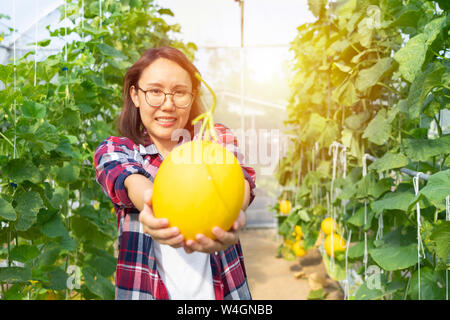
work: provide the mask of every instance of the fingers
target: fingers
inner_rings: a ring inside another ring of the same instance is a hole
[[[224,250],[238,241],[238,236],[236,232],[227,232],[218,227],[214,227],[212,231],[216,237],[216,241],[202,234],[197,234],[195,240],[190,239],[186,241],[184,248],[187,253],[192,253],[190,252],[197,251],[207,253],[211,253]]]
[[[216,238],[216,240],[209,238],[202,234],[197,234],[195,240],[190,239],[186,241],[184,248],[187,253],[191,253],[194,251],[198,251],[208,253],[212,253],[218,251],[224,250],[230,246],[238,242],[239,238],[238,235],[238,231],[245,226],[246,222],[246,215],[242,209],[237,219],[232,226],[228,232],[218,227],[213,227],[212,232]]]
[[[152,238],[162,244],[170,245],[176,248],[184,246],[184,238],[177,227],[169,227],[169,221],[165,218],[155,218],[152,207],[152,194],[151,190],[146,190],[144,193],[144,206],[142,210],[139,215],[139,220],[143,227],[143,232],[150,235]]]
[[[151,206],[152,204],[152,189],[148,189],[144,191],[144,206],[146,205]]]
[[[154,215],[152,208],[148,205],[144,203],[144,207],[142,211],[140,212],[139,217],[139,221],[146,227],[150,229],[156,229],[165,228],[169,226],[169,221],[165,218],[155,218]]]
[[[244,227],[246,224],[246,213],[242,210],[241,210],[239,215],[235,222],[233,224],[230,230],[236,232],[240,229]]]
[[[222,229],[218,227],[214,227],[212,231],[213,233],[216,237],[218,242],[228,246],[233,244],[237,242],[238,238],[238,233],[234,231],[225,231]]]

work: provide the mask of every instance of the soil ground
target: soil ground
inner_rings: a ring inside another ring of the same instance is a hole
[[[294,261],[290,261],[276,257],[278,247],[281,243],[282,239],[277,234],[276,229],[256,229],[246,228],[240,232],[240,237],[248,279],[250,289],[254,300],[306,300],[311,290],[316,290],[322,288],[327,295],[326,300],[341,300],[344,296],[342,291],[338,283],[328,277],[319,252],[317,249],[310,249],[305,256]]]

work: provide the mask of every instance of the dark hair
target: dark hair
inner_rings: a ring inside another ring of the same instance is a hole
[[[188,72],[192,83],[192,87],[194,94],[194,100],[192,104],[188,121],[185,128],[190,132],[192,140],[194,132],[192,124],[192,120],[199,115],[204,112],[204,108],[200,100],[199,93],[201,82],[195,76],[195,72],[199,72],[196,68],[184,53],[177,49],[169,46],[162,47],[149,49],[144,52],[137,62],[132,65],[127,72],[124,78],[123,93],[123,107],[117,123],[117,127],[120,134],[130,139],[137,144],[148,144],[149,138],[145,133],[139,111],[134,104],[130,95],[130,90],[131,86],[136,86],[141,76],[143,70],[156,60],[160,58],[164,58],[172,61],[176,63],[181,67]]]

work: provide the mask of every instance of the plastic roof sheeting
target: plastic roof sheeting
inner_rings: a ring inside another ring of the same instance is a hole
[[[0,42],[0,63],[3,64],[7,63],[12,59],[14,46],[16,50],[16,56],[20,57],[30,50],[34,50],[34,44],[36,40],[39,41],[50,38],[49,32],[45,27],[52,24],[52,30],[61,26],[60,17],[59,6],[64,5],[64,0],[2,0],[2,5],[0,9],[0,14],[9,16],[9,19],[4,17],[0,21],[0,34],[4,32],[5,36]],[[59,50],[64,45],[64,41],[56,41],[53,38],[50,46],[43,48],[39,48],[37,55],[38,60],[42,60],[46,56]],[[15,28],[16,32],[10,32],[9,28]]]

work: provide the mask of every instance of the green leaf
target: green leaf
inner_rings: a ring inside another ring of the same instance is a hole
[[[107,56],[108,56],[125,60],[128,60],[128,57],[121,52],[115,48],[103,43],[99,43],[98,45],[97,43],[97,48],[99,49],[101,53]]]
[[[404,269],[418,263],[417,250],[417,246],[416,242],[411,244],[406,246],[392,246],[376,248],[369,250],[369,254],[378,265],[385,270],[392,271]]]
[[[87,241],[91,240],[95,244],[101,245],[108,240],[110,236],[104,233],[99,227],[99,226],[90,220],[83,217],[73,216],[71,219],[71,226],[75,237],[79,240]]]
[[[56,186],[53,192],[51,200],[51,204],[56,208],[63,206],[68,200],[69,198],[69,193],[67,188],[64,188],[60,186]]]
[[[368,194],[373,196],[376,200],[378,198],[386,192],[391,190],[391,188],[393,184],[393,179],[391,178],[384,178],[382,179],[377,181],[377,182],[369,184],[368,193]]]
[[[399,210],[406,211],[411,203],[415,198],[415,194],[411,191],[402,191],[398,190],[394,192],[386,193],[382,198],[371,203],[371,208],[375,213],[379,213],[385,210]]]
[[[420,71],[425,59],[425,55],[427,50],[426,41],[426,34],[420,33],[409,40],[404,47],[399,50],[394,54],[394,58],[399,64],[399,70],[404,79],[410,82],[413,82],[416,76]]]
[[[113,275],[115,271],[117,262],[115,258],[114,257],[102,256],[97,256],[87,262],[92,268],[96,270],[96,272],[100,274],[105,277],[109,277]]]
[[[363,257],[365,248],[365,244],[364,241],[360,241],[355,244],[349,247],[348,252],[348,256],[350,259],[354,259],[358,258]],[[368,250],[369,250],[374,247],[373,246],[372,242],[368,241]]]
[[[73,110],[68,108],[64,110],[60,123],[63,126],[67,128],[76,128],[80,126],[81,124],[80,112],[77,110]]]
[[[44,122],[36,131],[34,136],[34,140],[43,150],[48,152],[49,151],[53,150],[57,147],[59,143],[59,139],[57,131],[55,127],[47,122]]]
[[[420,194],[422,194],[432,202],[437,208],[441,210],[445,210],[445,200],[446,196],[450,195],[450,169],[439,172],[429,176],[428,182],[424,188],[420,190]]]
[[[372,271],[372,273],[358,289],[355,295],[355,300],[377,300],[381,299],[385,296],[393,293],[399,290],[404,290],[405,283],[401,281],[388,281],[385,273],[376,266],[369,266],[372,267],[376,267]],[[370,271],[367,272],[370,274]]]
[[[418,74],[412,83],[407,100],[409,107],[408,114],[411,119],[417,119],[419,115],[422,110],[423,103],[428,94],[432,91],[435,87],[442,86],[442,76],[445,72],[445,68],[440,62],[436,62],[430,64],[425,71]]]
[[[77,248],[77,244],[75,240],[67,233],[66,234],[60,237],[59,239],[59,243],[62,249],[69,251],[75,251]]]
[[[50,282],[46,287],[49,289],[56,290],[63,290],[67,288],[67,283],[68,275],[63,269],[59,268],[55,268],[48,272],[47,272]]]
[[[298,212],[298,215],[300,219],[306,222],[309,222],[311,220],[307,211],[308,210],[302,209],[301,208]]]
[[[162,8],[158,10],[158,13],[161,15],[168,15],[173,17],[174,15],[174,14],[170,9],[164,8]]]
[[[83,158],[82,157],[81,153],[76,150],[72,145],[77,143],[75,142],[71,142],[68,136],[60,136],[60,142],[58,146],[55,150],[59,152],[63,153],[77,160],[81,160]]]
[[[58,244],[53,242],[39,257],[39,260],[37,264],[37,267],[50,266],[54,264],[58,259],[62,249]]]
[[[366,110],[356,114],[353,114],[347,117],[344,122],[346,127],[352,130],[359,130],[370,117],[370,113]]]
[[[373,171],[369,171],[367,175],[363,177],[358,181],[356,183],[356,198],[365,198],[369,196],[369,190],[373,189],[372,185],[375,185],[378,177],[376,177],[374,172]]]
[[[50,44],[51,40],[52,39],[47,39],[45,40],[44,40],[37,42],[37,45],[42,47],[46,47]]]
[[[90,267],[85,267],[82,269],[82,273],[84,276],[86,285],[89,290],[90,291],[98,296],[104,300],[113,300],[115,295],[115,289],[113,285],[110,280],[96,273],[95,270]]]
[[[310,291],[307,298],[309,300],[321,300],[325,299],[328,294],[329,293],[324,292],[322,288],[321,288],[317,290],[310,290]]]
[[[69,162],[71,163],[65,163],[62,168],[58,167],[53,167],[52,171],[55,175],[55,180],[62,184],[69,184],[75,182],[79,179],[80,173],[80,167],[77,163],[73,162]]]
[[[369,205],[367,205],[367,218],[365,226],[364,223],[364,208],[363,206],[356,210],[355,214],[348,219],[347,222],[348,223],[358,227],[364,227],[365,230],[369,229],[371,225],[371,223],[375,213],[371,210]]]
[[[63,223],[59,214],[55,214],[52,218],[52,219],[42,225],[41,232],[47,236],[51,238],[53,238],[61,236],[65,236],[69,235]]]
[[[26,231],[36,222],[37,218],[37,214],[43,206],[43,202],[40,196],[37,192],[31,191],[29,192],[22,193],[16,197],[17,205],[15,209],[19,214],[16,224],[16,229],[19,231]]]
[[[363,92],[370,87],[375,86],[377,82],[381,80],[382,76],[391,68],[392,59],[388,57],[385,58],[382,58],[378,60],[376,64],[369,68],[361,70],[358,74],[355,83],[356,89]]]
[[[408,165],[408,158],[404,155],[400,153],[397,153],[387,152],[380,158],[371,164],[370,164],[368,168],[376,170],[380,172],[392,169],[404,167]]]
[[[447,262],[450,250],[450,221],[444,221],[438,226],[437,226],[430,237],[431,241],[435,242],[435,250],[437,255],[445,262]]]
[[[445,283],[445,272],[441,271],[437,271],[427,266],[420,268],[420,300],[445,300],[445,292],[446,288]],[[418,272],[417,270],[413,275],[411,281],[410,288],[408,292],[412,299],[417,300],[419,299]]]
[[[344,261],[340,261],[336,259],[335,260],[334,267],[332,268],[330,264],[331,262],[329,257],[327,253],[324,252],[322,255],[323,263],[327,271],[327,273],[330,277],[331,278],[337,281],[345,280],[346,278],[345,266]]]
[[[0,218],[11,221],[15,221],[17,218],[16,212],[15,211],[11,204],[5,200],[1,198],[0,199]]]
[[[334,141],[338,140],[339,136],[339,128],[336,122],[332,121],[333,120],[328,120],[324,129],[321,133],[319,137],[317,139],[317,143],[318,141],[320,147],[328,147]]]
[[[42,178],[40,170],[28,159],[11,159],[6,165],[3,170],[4,174],[12,181],[17,184],[19,184],[26,180],[30,181],[34,183],[39,183]]]
[[[342,192],[337,196],[341,199],[351,199],[354,195],[356,192],[356,185],[352,183],[345,183]]]
[[[326,0],[309,0],[307,1],[309,10],[312,12],[315,17],[320,17],[323,13],[325,9],[325,4],[326,6],[327,2]]]
[[[384,144],[389,138],[391,133],[391,126],[387,120],[387,114],[385,109],[381,109],[376,115],[369,123],[362,137],[367,139],[371,142],[375,144],[380,145]]]
[[[19,282],[25,282],[31,279],[31,269],[29,268],[17,267],[1,267],[0,270],[0,282],[6,282],[6,281],[10,283]]]
[[[1,80],[4,84],[8,84],[6,83],[13,81],[14,68],[12,64],[8,64],[4,65],[5,64],[0,64],[0,82]]]
[[[401,11],[396,12],[394,16],[395,20],[392,22],[390,26],[395,27],[393,26],[406,27],[414,27],[416,26],[421,14],[421,10],[420,9],[417,5],[413,3],[409,3],[408,5],[404,6],[399,10]]]
[[[341,1],[336,3],[337,7],[336,8],[336,14],[339,20],[339,29],[343,29],[347,26],[347,22],[350,18],[357,7],[357,0],[349,0],[345,1]]]
[[[350,81],[347,81],[341,85],[332,92],[332,97],[334,101],[344,106],[352,106],[359,101],[359,98],[356,91],[354,84]]]
[[[367,285],[367,282],[364,282],[358,289],[355,295],[355,300],[374,300],[382,298],[384,295],[381,289],[369,289]]]
[[[424,32],[417,35],[410,39],[403,48],[402,48],[395,53],[394,58],[399,64],[399,70],[404,79],[412,83],[421,70],[423,64],[425,59],[428,48],[435,39],[445,25],[445,21],[446,17],[440,17],[429,22],[424,28]]]
[[[33,245],[18,245],[20,246],[16,246],[11,250],[11,254],[10,259],[24,263],[25,263],[37,257],[40,253],[37,247]]]
[[[403,139],[403,145],[405,153],[410,160],[421,161],[427,161],[431,158],[438,155],[443,154],[449,153],[450,147],[450,134],[449,134],[436,139]]]
[[[305,141],[310,141],[315,142],[318,136],[319,137],[325,129],[327,123],[327,119],[323,117],[316,113],[312,113],[310,117],[307,127],[305,128],[305,132],[302,138]]]
[[[46,106],[42,104],[32,101],[27,100],[22,104],[21,109],[24,116],[28,118],[38,119],[42,119],[45,118],[46,114]]]

